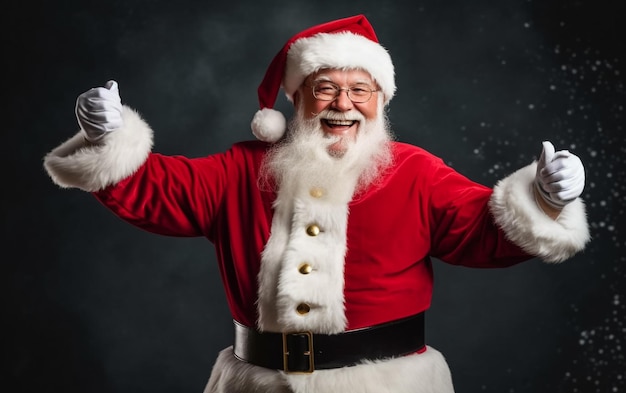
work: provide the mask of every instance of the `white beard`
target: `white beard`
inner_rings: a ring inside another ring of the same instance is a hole
[[[385,170],[390,166],[392,159],[390,144],[392,137],[387,127],[388,123],[381,104],[381,109],[376,119],[368,122],[359,112],[349,114],[348,119],[359,119],[359,129],[354,140],[337,136],[328,136],[323,133],[320,117],[346,118],[340,113],[326,110],[309,119],[304,119],[299,108],[290,123],[287,137],[272,148],[261,167],[261,181],[263,185],[273,184],[284,192],[304,186],[334,189],[338,183],[351,184],[355,194],[363,191],[380,179]]]

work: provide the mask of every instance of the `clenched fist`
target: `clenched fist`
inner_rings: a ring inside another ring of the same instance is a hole
[[[86,134],[87,140],[94,142],[100,139],[107,133],[123,127],[122,110],[122,105],[117,82],[111,80],[106,83],[104,87],[93,88],[79,95],[77,99],[75,111],[78,122],[81,128]]]
[[[581,195],[585,184],[585,173],[583,165],[579,157],[566,150],[562,150],[555,152],[555,149],[551,142],[545,141],[543,144],[543,150],[537,164],[537,168],[535,181],[535,185],[541,196],[550,206],[561,210],[565,205],[574,200]]]

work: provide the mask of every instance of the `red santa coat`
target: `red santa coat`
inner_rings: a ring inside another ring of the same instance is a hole
[[[345,258],[344,289],[347,329],[366,327],[415,314],[429,308],[432,291],[432,272],[430,255],[455,264],[478,267],[503,267],[528,259],[529,255],[508,240],[495,224],[487,206],[492,190],[471,181],[448,167],[439,159],[417,147],[400,143],[393,143],[394,167],[384,175],[382,183],[357,196],[348,204],[347,253]],[[203,158],[192,159],[151,154],[134,175],[95,194],[99,200],[121,218],[148,231],[172,236],[204,236],[214,243],[229,304],[234,319],[248,326],[255,326],[258,318],[256,304],[261,254],[269,238],[273,212],[272,206],[276,196],[271,190],[259,190],[258,171],[267,148],[266,144],[255,141],[237,144],[225,153]],[[302,222],[299,229],[305,232],[308,222]]]
[[[589,238],[583,202],[579,200],[567,205],[556,221],[548,218],[537,207],[530,190],[535,168],[534,163],[501,180],[493,190],[475,183],[451,169],[438,158],[415,146],[393,143],[394,165],[375,186],[352,198],[335,199],[341,190],[326,189],[319,193],[307,188],[287,196],[259,188],[258,171],[268,146],[260,142],[240,142],[224,153],[202,158],[169,157],[151,153],[152,131],[132,109],[124,108],[125,127],[106,136],[100,145],[88,145],[80,133],[46,155],[45,166],[53,180],[62,187],[77,187],[90,192],[121,218],[148,231],[171,236],[204,236],[215,245],[223,281],[233,318],[244,324],[270,330],[307,330],[329,333],[369,326],[421,312],[429,307],[432,290],[431,256],[453,264],[477,267],[505,267],[535,256],[554,263],[564,260],[583,248]],[[360,391],[366,386],[380,392],[411,392],[419,383],[421,391],[452,391],[446,363],[437,351],[431,349],[424,354],[338,370],[317,371],[311,376],[284,375],[236,361],[227,350],[220,355],[207,391],[265,391],[275,391],[281,383],[295,391]],[[312,306],[305,316],[295,311],[302,302]],[[305,262],[311,265],[312,274],[301,274],[298,268]],[[313,223],[320,229],[315,237],[306,232]],[[294,201],[287,209],[281,198]]]

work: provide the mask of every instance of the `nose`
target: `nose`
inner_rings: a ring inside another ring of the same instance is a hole
[[[347,89],[343,89],[339,91],[339,94],[332,103],[332,107],[337,110],[340,111],[348,111],[352,109],[353,109],[353,103],[348,96],[348,91]]]

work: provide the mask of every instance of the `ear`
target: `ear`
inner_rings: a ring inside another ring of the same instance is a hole
[[[299,97],[301,93],[301,88],[298,89],[298,90],[294,92],[293,97],[293,103],[295,108],[297,108],[299,104]]]

